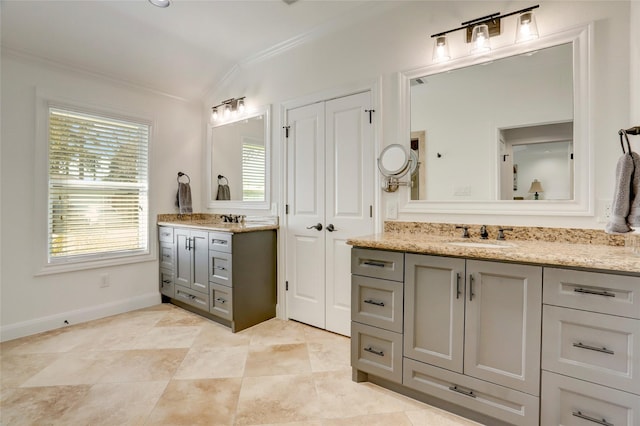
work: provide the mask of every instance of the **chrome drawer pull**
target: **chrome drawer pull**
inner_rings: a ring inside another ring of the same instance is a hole
[[[226,300],[221,298],[217,298],[216,301],[222,304],[226,303]]]
[[[371,299],[367,299],[363,301],[365,302],[364,303],[370,304],[382,307],[384,307],[386,303],[377,301]]]
[[[167,284],[171,283],[171,280],[163,280],[163,283]]]
[[[587,290],[589,289],[576,288],[575,290],[574,288],[574,292],[586,294],[596,295],[608,297],[615,297],[617,296],[613,293],[605,291]]]
[[[585,349],[595,351],[612,355],[614,355],[614,351],[610,350],[605,347],[601,347],[603,348],[583,344],[583,343],[579,342],[577,343],[573,343],[573,346],[581,349]]]
[[[363,264],[368,266],[372,266],[384,268],[385,267],[385,263],[372,261],[364,261]]]
[[[472,392],[474,391],[467,391],[459,388],[455,385],[449,387],[449,390],[454,391],[463,395],[471,397],[476,398],[476,395]]]
[[[226,268],[224,267],[219,266],[215,266],[212,268],[219,270],[226,270]]]
[[[165,254],[162,256],[166,258],[171,258],[171,255]]]
[[[460,273],[457,273],[456,276],[456,299],[459,299],[461,294],[460,285],[461,276]]]
[[[365,347],[364,350],[365,351],[369,352],[378,356],[384,357],[384,352],[382,351],[378,351],[374,349],[371,347]]]
[[[600,420],[600,419],[595,418],[582,414],[581,411],[577,411],[572,413],[573,416],[586,420],[599,424],[603,426],[616,426],[612,423],[608,422],[604,419]]]

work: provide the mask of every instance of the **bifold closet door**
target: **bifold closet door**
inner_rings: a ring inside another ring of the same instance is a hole
[[[289,139],[287,144],[288,162],[288,177],[287,200],[289,211],[287,218],[287,278],[289,285],[287,296],[287,311],[290,318],[345,335],[350,335],[351,282],[350,277],[350,247],[346,243],[348,238],[373,233],[374,154],[372,125],[369,121],[370,92],[364,92],[288,111]]]

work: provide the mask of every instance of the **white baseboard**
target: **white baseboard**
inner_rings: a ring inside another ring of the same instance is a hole
[[[155,305],[161,303],[161,298],[160,293],[155,292],[127,299],[89,307],[35,319],[0,327],[0,342],[2,342],[31,335],[42,332],[64,327],[66,326],[65,320],[71,325],[85,322]]]

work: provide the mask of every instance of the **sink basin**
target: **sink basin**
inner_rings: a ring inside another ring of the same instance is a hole
[[[507,243],[500,243],[478,242],[467,241],[463,242],[448,242],[447,244],[456,246],[474,248],[483,248],[498,249],[502,249],[512,247],[514,247],[514,245]]]

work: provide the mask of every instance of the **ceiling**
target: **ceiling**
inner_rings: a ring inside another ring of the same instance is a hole
[[[173,0],[171,6],[163,9],[153,6],[146,0],[86,0],[62,1],[2,0],[0,4],[1,16],[1,43],[3,49],[49,60],[69,66],[123,81],[186,100],[199,100],[214,89],[234,67],[246,63],[275,48],[294,44],[298,41],[325,33],[339,22],[346,22],[357,15],[370,0],[333,1],[327,0],[299,0],[289,5],[280,0]]]

